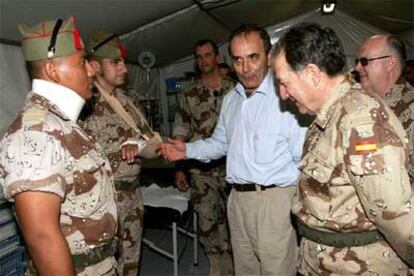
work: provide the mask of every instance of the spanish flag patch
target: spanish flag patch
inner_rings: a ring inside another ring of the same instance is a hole
[[[377,149],[377,144],[373,141],[359,141],[361,142],[357,142],[355,146],[355,151],[360,152],[375,152]]]

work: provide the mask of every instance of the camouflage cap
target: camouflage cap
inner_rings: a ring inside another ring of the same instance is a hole
[[[87,46],[88,51],[90,55],[103,58],[119,59],[121,58],[125,59],[127,55],[126,49],[122,43],[117,35],[116,35],[99,30],[94,32],[92,39],[88,41]]]
[[[42,60],[67,56],[76,52],[85,49],[76,24],[76,18],[72,16],[63,21],[61,19],[46,21],[44,21],[35,26],[31,27],[21,24],[18,26],[22,36],[22,45],[25,61],[31,61]]]

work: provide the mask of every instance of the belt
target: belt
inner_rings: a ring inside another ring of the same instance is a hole
[[[138,185],[136,181],[132,182],[120,181],[114,181],[116,191],[133,191],[138,188]]]
[[[114,255],[116,253],[117,247],[117,240],[115,237],[112,241],[106,244],[92,249],[88,252],[82,254],[72,255],[72,261],[74,266],[77,271],[79,271],[87,267],[98,263],[109,257]]]
[[[370,244],[375,243],[384,239],[381,233],[376,230],[360,232],[345,232],[341,233],[339,232],[335,233],[316,230],[309,227],[304,224],[298,219],[298,234],[314,242],[325,245],[339,248],[350,247],[362,246]]]
[[[251,184],[244,184],[230,183],[231,187],[238,191],[242,192],[257,191],[262,191],[273,188],[278,187],[278,186],[274,184],[266,186],[257,184],[249,183]]]

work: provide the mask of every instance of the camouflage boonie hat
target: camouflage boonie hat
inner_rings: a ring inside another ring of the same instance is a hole
[[[44,21],[35,26],[29,27],[23,24],[19,24],[19,29],[22,35],[22,45],[24,57],[26,61],[33,61],[64,57],[84,49],[84,45],[80,36],[80,33],[77,27],[75,17],[71,16],[64,21],[60,19],[47,21]]]
[[[88,41],[87,46],[88,51],[90,55],[103,58],[119,59],[121,58],[126,59],[127,53],[126,49],[117,35],[105,32],[100,30],[101,31],[95,31],[91,40]]]

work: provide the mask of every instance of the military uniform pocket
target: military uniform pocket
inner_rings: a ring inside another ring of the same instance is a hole
[[[308,152],[301,162],[301,169],[303,173],[316,180],[317,182],[322,183],[327,183],[331,180],[334,169],[334,167],[330,165],[324,160],[312,152]]]

